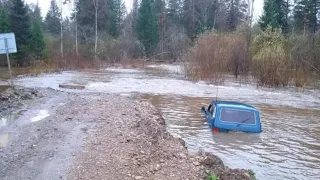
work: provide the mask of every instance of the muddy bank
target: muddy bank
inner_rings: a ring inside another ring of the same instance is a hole
[[[15,122],[9,126],[1,129],[0,133],[10,133],[12,137],[6,147],[0,148],[0,177],[6,179],[106,179],[206,179],[209,174],[215,174],[222,179],[230,180],[235,179],[250,179],[249,173],[244,170],[233,170],[224,166],[222,161],[214,155],[204,154],[193,154],[188,152],[183,141],[172,137],[166,130],[165,122],[158,110],[153,106],[146,102],[135,101],[131,99],[112,95],[87,93],[79,94],[60,92],[48,89],[38,89],[37,92],[31,93],[35,90],[24,90],[8,92],[1,95],[4,99],[1,105],[7,105],[11,107],[2,112],[7,112],[23,108],[12,104],[13,100],[22,101],[26,104],[27,108]],[[44,110],[48,110],[48,115],[36,121],[29,120],[31,112]],[[33,102],[26,103],[23,99],[29,100]],[[41,93],[41,98],[33,98],[39,96]]]
[[[142,102],[134,101],[130,99],[116,96],[108,96],[90,102],[91,106],[85,101],[77,102],[80,106],[76,109],[81,112],[85,112],[92,115],[99,115],[92,118],[96,123],[93,129],[88,129],[88,136],[86,137],[84,149],[77,155],[76,161],[69,171],[67,179],[168,179],[172,180],[177,179],[207,179],[208,174],[216,174],[221,180],[244,179],[250,179],[248,172],[243,170],[233,170],[224,166],[222,161],[218,157],[208,154],[192,154],[188,152],[182,139],[175,139],[166,131],[165,122],[157,109],[153,106],[146,102]]]
[[[19,87],[18,87],[14,89],[9,88],[0,94],[0,115],[3,116],[22,107],[22,106],[27,104],[33,99],[37,97],[41,97],[42,95],[35,89],[31,89]]]

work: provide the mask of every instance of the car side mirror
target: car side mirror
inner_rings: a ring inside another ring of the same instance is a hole
[[[202,111],[206,112],[206,108],[204,106],[201,108],[201,112]]]

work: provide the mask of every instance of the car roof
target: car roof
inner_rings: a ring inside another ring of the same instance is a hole
[[[256,110],[256,111],[258,110],[254,107],[243,103],[230,101],[214,101],[211,103],[217,105],[215,106],[228,107],[240,107],[242,108]]]

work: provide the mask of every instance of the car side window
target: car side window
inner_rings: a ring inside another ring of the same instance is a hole
[[[215,118],[215,114],[216,108],[213,104],[211,107],[210,113],[213,117],[214,118]]]
[[[213,108],[213,112],[212,115],[214,119],[216,115],[216,107]]]
[[[213,104],[210,104],[207,111],[211,113],[212,105]]]

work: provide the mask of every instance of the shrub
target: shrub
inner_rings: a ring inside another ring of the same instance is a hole
[[[253,56],[253,64],[252,71],[255,78],[256,78],[259,85],[266,86],[274,87],[281,86],[287,86],[291,79],[291,75],[292,63],[290,59],[290,54],[288,50],[288,42],[286,38],[282,35],[280,31],[274,31],[268,30],[256,36],[255,35],[252,46]]]
[[[187,76],[194,80],[208,80],[214,83],[220,84],[224,82],[226,74],[231,73],[236,76],[248,73],[249,65],[248,61],[250,60],[249,55],[249,51],[248,47],[247,38],[245,34],[240,32],[228,33],[222,33],[206,32],[198,38],[193,48],[191,48],[184,58],[186,62],[185,68]]]

